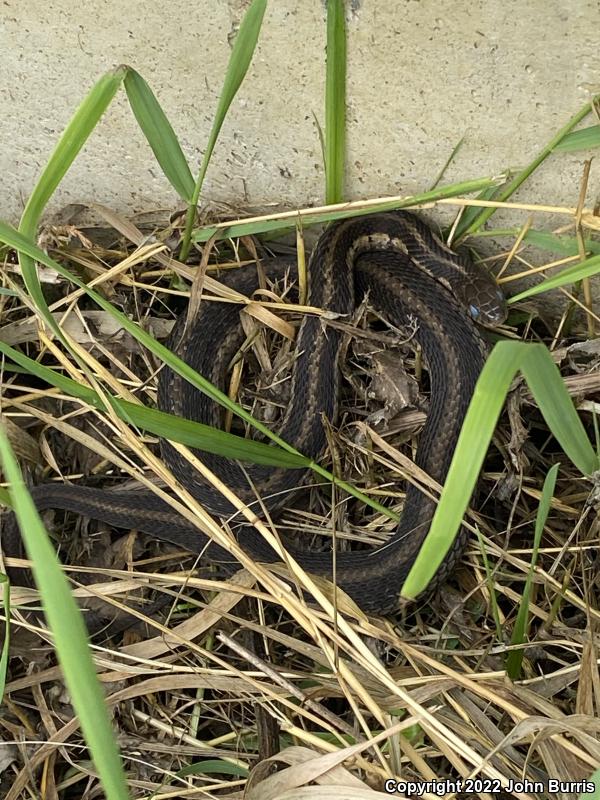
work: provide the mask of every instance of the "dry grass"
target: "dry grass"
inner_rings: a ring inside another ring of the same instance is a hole
[[[133,797],[359,798],[384,797],[384,780],[490,779],[488,790],[464,791],[459,797],[499,797],[494,780],[580,781],[600,765],[597,576],[597,495],[564,461],[539,552],[529,607],[530,629],[520,680],[508,681],[504,668],[532,554],[533,527],[542,485],[549,466],[562,457],[521,384],[512,393],[488,457],[471,519],[479,529],[451,583],[429,601],[393,620],[368,619],[340,596],[332,606],[328,587],[289,565],[298,583],[309,588],[320,603],[310,606],[271,569],[251,563],[223,528],[189,497],[187,504],[201,528],[236,549],[245,569],[226,580],[173,548],[126,535],[110,548],[106,531],[88,537],[86,524],[72,563],[89,563],[88,542],[96,544],[90,568],[97,582],[77,588],[77,595],[100,595],[116,605],[151,588],[171,599],[160,620],[148,620],[152,632],[127,631],[124,640],[94,647],[100,678],[105,684]],[[41,774],[47,797],[101,797],[50,647],[30,637],[31,622],[21,619],[1,724],[10,759],[2,784],[9,800],[37,795]],[[152,439],[142,440],[121,422],[30,382],[26,375],[3,374],[3,409],[37,483],[59,476],[108,486],[116,474],[170,483]],[[401,510],[400,478],[408,467],[423,413],[393,406],[389,388],[373,382],[381,355],[367,335],[351,338],[340,426],[331,432],[329,456],[339,474],[376,498],[387,497],[395,511]],[[179,221],[145,238],[127,222],[110,215],[113,230],[46,229],[44,243],[54,257],[68,259],[110,299],[142,323],[165,336],[177,299],[187,293],[174,276],[163,243],[172,241]],[[81,297],[51,275],[45,276],[53,308],[91,370],[118,394],[154,404],[157,364],[99,311],[91,314]],[[273,544],[291,528],[312,536],[337,535],[338,547],[357,536],[380,542],[393,523],[315,485],[279,520],[261,526]],[[597,346],[576,344],[587,337],[587,320],[570,313],[557,322],[525,314],[510,334],[555,343],[554,354],[592,432],[600,384]],[[297,307],[273,338],[260,328],[246,365],[258,362],[272,371],[237,394],[242,404],[258,417],[275,418],[273,397],[284,403],[286,357],[279,350],[298,314]],[[48,363],[61,362],[71,377],[79,374],[52,342],[37,334],[29,309],[16,298],[0,296],[13,340]],[[253,258],[249,241],[212,246],[202,290],[227,296],[215,281],[214,261],[228,269]],[[536,272],[519,238],[489,261],[495,272]],[[271,303],[247,308],[254,317],[272,319],[281,301],[270,296]],[[181,268],[197,294],[200,268]],[[419,361],[409,352],[406,372],[419,375]],[[513,792],[518,797],[545,796],[534,789]],[[32,596],[30,589],[15,593],[15,605]],[[5,277],[11,285],[17,269],[8,261]],[[385,338],[399,342],[403,337],[389,330]],[[577,797],[577,792],[563,791],[552,797]],[[560,209],[572,219],[578,209]],[[431,788],[419,796],[438,797]],[[557,209],[526,207],[539,213]]]

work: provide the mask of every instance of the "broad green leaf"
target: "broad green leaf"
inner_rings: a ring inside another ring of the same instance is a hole
[[[513,343],[521,345],[520,363],[515,359],[538,406],[550,430],[559,443],[563,451],[583,475],[590,475],[598,469],[598,458],[592,446],[557,366],[547,348],[541,344]]]
[[[110,720],[88,645],[87,632],[81,613],[72,596],[67,582],[32,499],[25,486],[16,460],[4,432],[0,428],[0,457],[10,488],[11,499],[28,556],[31,560],[35,580],[40,592],[45,615],[53,634],[56,650],[69,693],[108,800],[125,800],[129,797],[123,769]]]
[[[344,0],[328,0],[327,9],[326,85],[325,110],[325,152],[326,204],[338,203],[343,200],[343,191],[346,150],[345,146],[346,98],[346,39]]]
[[[153,152],[164,174],[180,197],[187,203],[191,203],[194,191],[194,180],[178,139],[170,123],[156,97],[143,77],[134,69],[128,68],[124,84],[133,113]]]

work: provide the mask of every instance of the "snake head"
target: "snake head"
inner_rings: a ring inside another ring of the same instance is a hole
[[[478,323],[494,327],[502,324],[506,319],[508,312],[505,296],[494,280],[490,276],[486,275],[484,280],[483,276],[479,276],[476,282],[464,287],[464,300],[472,319]]]

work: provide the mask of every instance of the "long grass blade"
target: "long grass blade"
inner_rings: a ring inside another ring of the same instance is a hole
[[[178,139],[168,119],[156,97],[143,77],[135,70],[129,67],[124,80],[124,84],[132,111],[154,154],[157,161],[166,177],[180,197],[187,203],[191,203],[194,191],[194,180]]]
[[[11,636],[11,617],[10,584],[7,576],[0,572],[0,585],[2,588],[2,608],[5,620],[4,627],[4,634],[0,656],[0,698],[4,698],[10,648]]]
[[[343,0],[328,0],[327,11],[326,85],[325,110],[325,152],[326,204],[338,203],[342,201],[345,169],[346,78],[346,39],[345,12]]]
[[[114,97],[123,80],[126,70],[123,65],[103,76],[94,86],[77,109],[62,135],[29,198],[20,221],[19,230],[24,236],[33,239],[42,213],[47,203],[97,124],[102,115]],[[20,250],[18,254],[23,278],[28,291],[38,308],[46,307],[34,260],[24,251]],[[45,320],[58,337],[62,340],[60,331],[49,314]]]
[[[190,204],[188,208],[180,256],[180,260],[184,263],[188,256],[191,244],[191,236],[202,186],[210,160],[222,126],[230,106],[246,74],[254,53],[266,8],[266,0],[253,0],[242,21],[233,46],[213,123]]]
[[[285,468],[306,468],[310,466],[310,460],[304,456],[220,430],[197,422],[180,418],[152,408],[112,396],[112,407],[120,419],[146,432],[201,450],[237,460]],[[100,410],[105,410],[104,400],[90,387],[69,378],[57,371],[41,364],[0,341],[0,352],[27,373],[33,375],[48,385],[56,387],[62,392]],[[4,366],[6,371],[11,371],[11,365],[7,362]]]
[[[108,800],[127,800],[128,794],[123,767],[119,755],[110,720],[106,711],[104,697],[97,678],[87,639],[87,631],[80,612],[69,590],[69,586],[31,497],[26,489],[16,460],[4,432],[0,428],[0,456],[9,485],[13,506],[41,597],[45,615],[53,633],[56,649],[66,683],[82,729],[105,790]]]
[[[123,328],[164,362],[198,389],[253,426],[266,436],[290,452],[294,452],[293,448],[281,440],[264,425],[256,420],[241,407],[197,373],[142,328],[117,309],[107,300],[59,263],[55,261],[23,235],[7,224],[0,222],[0,240],[10,244],[15,250],[56,270],[62,277],[84,290],[89,297],[101,308],[115,318]],[[33,299],[41,316],[53,330],[57,329],[56,322],[50,313],[44,297],[40,290]]]
[[[520,362],[517,367],[523,374],[530,390],[550,430],[567,456],[583,475],[590,475],[598,469],[598,460],[557,366],[547,348],[541,344],[521,344]]]
[[[223,239],[246,235],[285,230],[296,225],[299,217],[302,221],[303,227],[362,215],[418,206],[433,203],[439,200],[469,194],[491,186],[496,186],[504,177],[494,177],[476,179],[446,186],[408,197],[401,196],[349,203],[336,204],[315,209],[309,208],[283,212],[242,221],[222,223],[201,228],[194,233],[193,240],[197,242],[207,241],[213,237]]]
[[[496,344],[481,373],[463,425],[447,477],[430,530],[402,590],[402,597],[416,598],[430,582],[450,548],[458,531],[476,484],[490,442],[511,383],[515,375],[521,371],[549,427],[565,453],[584,475],[591,475],[598,467],[598,459],[550,353],[543,345],[504,341]]]
[[[60,138],[37,183],[29,198],[22,216],[19,228],[25,235],[34,236],[42,213],[52,195],[97,124],[102,115],[114,97],[123,80],[126,69],[123,65],[106,74],[97,82],[79,106]]]

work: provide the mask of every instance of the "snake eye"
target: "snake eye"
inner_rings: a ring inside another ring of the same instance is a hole
[[[469,306],[469,312],[471,316],[474,320],[478,319],[480,315],[480,310],[475,306],[471,304]]]

